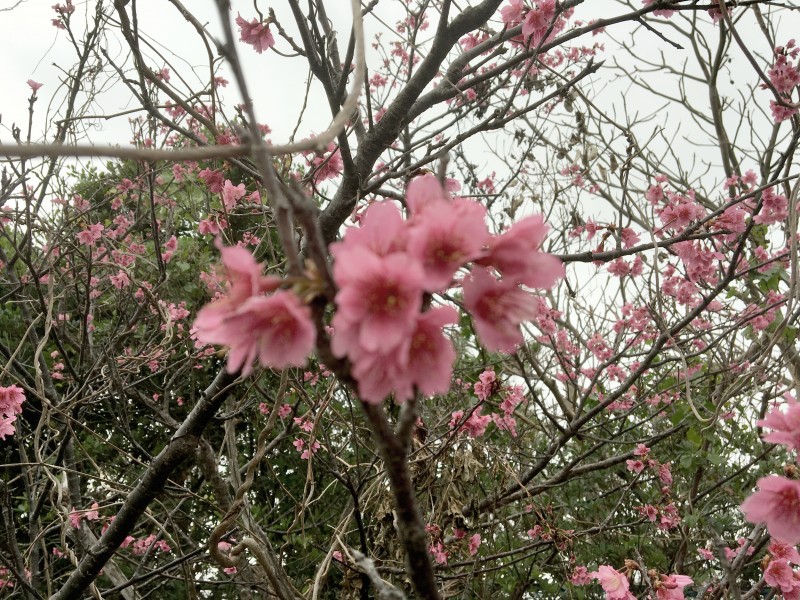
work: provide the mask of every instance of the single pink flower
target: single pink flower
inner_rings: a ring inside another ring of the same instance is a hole
[[[793,399],[789,398],[785,407],[774,407],[769,411],[764,419],[757,421],[757,425],[773,430],[762,436],[764,440],[773,443],[786,445],[789,450],[800,450],[800,404]]]
[[[469,554],[473,556],[476,555],[481,544],[481,535],[477,533],[470,537],[469,542],[468,548]]]
[[[434,205],[441,201],[449,201],[451,196],[443,189],[437,177],[433,175],[424,175],[414,178],[409,184],[406,191],[406,203],[412,215],[417,216],[423,212],[429,206]]]
[[[355,248],[362,249],[366,248],[378,256],[385,256],[392,253],[406,251],[407,226],[397,206],[393,202],[374,202],[362,214],[359,227],[349,227],[346,232],[343,241],[331,245],[331,252],[336,259],[344,261],[348,260],[343,254]],[[336,282],[341,285],[345,282]]]
[[[522,20],[524,7],[523,0],[509,0],[509,4],[500,9],[501,17],[505,25],[510,27],[519,24]]]
[[[629,583],[627,578],[624,574],[617,571],[609,565],[601,565],[596,572],[590,574],[593,578],[599,581],[605,592],[607,600],[630,600],[636,598],[629,591]]]
[[[44,85],[41,83],[39,83],[31,79],[30,79],[26,82],[32,90],[34,94]]]
[[[800,481],[796,481],[775,475],[771,475],[758,480],[757,484],[760,489],[745,500],[740,507],[748,521],[752,523],[758,523],[765,522],[770,534],[794,545],[800,542]]]
[[[12,436],[16,433],[14,423],[17,417],[15,416],[11,416],[7,417],[3,416],[4,417],[0,417],[0,440],[4,440],[8,436]]]
[[[312,160],[311,165],[314,169],[313,179],[316,185],[323,181],[334,178],[341,174],[344,168],[343,161],[340,150],[334,144],[330,144],[328,148],[329,154],[321,156],[317,156]]]
[[[464,305],[471,314],[476,331],[487,350],[493,351],[514,352],[516,347],[524,341],[519,326],[522,322],[534,319],[537,314],[537,304],[534,296],[522,290],[512,280],[498,280],[483,268],[475,268],[463,284],[464,296]]]
[[[656,584],[657,596],[658,600],[684,600],[683,588],[694,583],[690,577],[683,575],[674,575],[660,575],[660,581]]]
[[[549,289],[565,274],[564,266],[560,259],[540,251],[540,247],[549,229],[541,215],[534,215],[518,221],[507,231],[501,235],[494,237],[490,243],[490,255],[480,263],[494,267],[500,271],[503,276],[530,287]]]
[[[777,538],[773,538],[770,543],[768,550],[772,557],[779,560],[784,560],[796,565],[800,565],[800,554],[794,546]]]
[[[376,352],[356,349],[349,354],[353,364],[353,374],[359,385],[359,395],[365,402],[378,403],[384,400],[390,393],[394,393],[395,401],[402,402],[413,396],[415,385],[421,394],[428,396],[446,393],[449,389],[452,376],[452,367],[456,357],[452,343],[442,332],[442,326],[458,322],[458,313],[451,307],[436,307],[418,316],[413,330],[410,335],[397,346],[386,352]]]
[[[425,289],[432,292],[441,291],[449,287],[455,271],[470,261],[480,257],[484,254],[483,246],[489,241],[489,233],[485,223],[485,209],[477,203],[465,200],[457,200],[450,202],[432,202],[425,211],[424,216],[417,221],[410,231],[408,245],[409,254],[421,262],[425,275]]]
[[[218,239],[216,244],[220,251],[222,263],[225,269],[229,284],[229,289],[227,295],[221,299],[205,307],[201,311],[205,320],[204,326],[207,328],[213,326],[209,320],[213,316],[220,320],[241,305],[249,297],[276,290],[280,284],[280,278],[263,276],[263,265],[257,262],[249,251],[237,246],[231,247],[224,247]]]
[[[98,511],[99,509],[99,505],[97,502],[93,502],[89,510],[85,511],[85,518],[90,521],[94,521],[99,519],[99,515]]]
[[[235,21],[240,30],[240,41],[252,45],[259,54],[275,45],[275,41],[269,27],[268,23],[264,23],[254,19],[248,22],[237,13],[237,17]]]
[[[423,274],[420,266],[403,253],[394,253],[385,257],[380,257],[365,249],[355,248],[346,253],[346,260],[339,255],[334,265],[334,278],[340,289],[335,298],[338,309],[333,319],[334,334],[332,349],[337,356],[354,355],[361,349],[371,352],[387,353],[409,337],[416,325],[416,317],[421,307]]]
[[[787,561],[774,559],[769,562],[767,567],[764,571],[764,581],[771,587],[780,589],[783,591],[791,592],[795,585],[793,570]]]
[[[642,472],[645,468],[645,464],[640,460],[632,460],[630,459],[626,461],[627,469],[632,472],[638,474]]]
[[[243,303],[220,319],[217,314],[204,315],[211,307],[201,310],[195,323],[197,339],[202,342],[229,346],[227,368],[230,374],[242,370],[242,375],[247,376],[252,372],[252,362],[257,358],[262,366],[280,369],[291,366],[303,367],[315,344],[316,333],[309,308],[301,302],[296,295],[288,291],[279,291],[269,296],[255,296],[247,298]]]

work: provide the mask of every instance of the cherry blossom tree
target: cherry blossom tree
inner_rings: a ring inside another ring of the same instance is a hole
[[[10,84],[5,113],[27,108],[26,120],[0,121],[0,359],[0,444],[2,448],[0,595],[29,598],[241,598],[707,598],[800,597],[800,479],[794,454],[800,448],[798,322],[798,160],[800,49],[792,38],[800,18],[795,7],[765,0],[598,2],[539,0],[288,2],[203,5],[67,0],[42,20],[55,37],[60,77]],[[269,69],[308,73],[303,100],[268,112],[266,102],[289,87]],[[125,139],[96,143],[101,123],[122,123]],[[151,33],[166,21],[177,32],[172,40]]]

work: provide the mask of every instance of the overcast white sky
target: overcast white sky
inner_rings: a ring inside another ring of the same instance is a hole
[[[30,79],[43,83],[36,106],[35,133],[41,134],[45,123],[44,112],[63,75],[62,68],[74,63],[75,53],[65,32],[52,26],[54,0],[0,0],[0,32],[0,79],[3,83],[0,93],[0,113],[2,117],[0,140],[10,142],[10,123],[27,123],[29,88],[25,82]],[[273,128],[275,142],[287,137],[295,125],[305,90],[307,68],[304,58],[284,59],[270,52],[259,55],[249,46],[238,44],[259,117]],[[139,0],[140,29],[175,67],[173,71],[185,76],[191,73],[190,67],[207,77],[208,59],[204,48],[193,29],[170,4],[162,0]],[[192,0],[185,2],[214,35],[222,35],[214,0]],[[304,117],[301,132],[308,134],[326,127],[331,119],[326,103],[312,102]],[[332,18],[343,39],[339,44],[345,45],[350,23],[349,1],[336,0],[329,3]],[[105,122],[102,131],[93,131],[93,142],[127,142],[128,130],[124,121],[115,125]],[[105,111],[122,110],[128,107],[126,95],[118,85],[114,92],[105,94],[102,101]],[[82,22],[93,9],[95,0],[76,0],[75,22]],[[249,19],[256,16],[251,2],[239,2],[242,16]],[[114,39],[106,39],[104,45],[112,57],[123,51]],[[238,102],[238,92],[232,84],[224,94],[229,105]],[[283,2],[275,2],[275,8],[279,18],[286,17],[287,29],[291,22]],[[279,39],[278,46],[285,50],[286,43]],[[164,66],[155,61],[152,67]],[[316,100],[322,100],[317,89]],[[261,3],[262,11],[269,5]]]
[[[46,112],[53,97],[64,98],[59,82],[64,76],[62,68],[71,66],[75,60],[75,52],[65,32],[52,26],[54,0],[0,0],[0,81],[4,82],[0,90],[0,141],[11,142],[10,127],[13,122],[25,128],[30,90],[25,82],[30,78],[44,84],[36,104],[33,139],[41,139],[47,121]],[[259,119],[272,127],[274,142],[284,141],[293,129],[300,113],[308,72],[304,58],[285,59],[269,52],[260,55],[244,44],[239,44]],[[205,50],[192,28],[166,0],[138,0],[140,29],[173,66],[173,77],[179,72],[195,90],[200,80],[191,81],[192,69],[207,82],[208,60]],[[661,103],[643,94],[623,79],[611,83],[612,73],[604,70],[595,79],[595,89],[606,88],[595,100],[610,110],[618,110],[624,98],[628,113],[652,111]],[[319,87],[314,86],[298,137],[303,137],[325,128],[330,121],[330,112]],[[665,53],[677,65],[692,54],[690,49],[675,50],[651,33],[645,32],[637,38],[637,55]],[[130,137],[127,119],[100,122],[90,133],[94,143],[127,143]],[[214,0],[183,0],[212,33],[219,35],[221,31]],[[329,0],[326,5],[340,35],[340,46],[344,49],[350,25],[349,1]],[[620,4],[613,0],[593,0],[578,7],[575,17],[587,20],[620,12]],[[105,113],[124,110],[133,106],[122,84],[118,83],[102,94],[100,102]],[[367,20],[369,42],[380,27],[386,43],[394,34],[392,27],[398,14],[396,3],[382,2],[378,9],[396,13],[385,17],[386,27],[382,27],[371,18]],[[290,33],[294,31],[286,3],[282,0],[259,2],[262,11],[272,5]],[[76,0],[75,22],[84,23],[94,10],[95,0]],[[113,58],[126,51],[116,39],[103,39],[103,46]],[[238,9],[247,19],[255,16],[252,2],[234,2],[233,19]],[[633,25],[623,24],[609,31],[616,39],[625,39]],[[231,85],[225,92],[226,104],[232,105],[240,101],[238,91]],[[754,51],[768,56],[769,50],[759,36],[754,36]],[[603,58],[610,63],[622,54],[614,53],[614,44],[609,41]],[[731,54],[743,63],[741,72],[752,79],[754,75],[734,48]],[[368,44],[368,62],[375,66],[380,57]],[[739,23],[744,36],[748,35],[748,27],[755,27],[754,18]],[[150,51],[153,69],[165,66],[154,51]],[[664,92],[675,92],[673,80],[661,79]],[[707,92],[702,84],[694,84],[701,101],[707,101]],[[277,47],[286,51],[286,43],[278,38]],[[660,121],[665,122],[668,115],[662,115]]]

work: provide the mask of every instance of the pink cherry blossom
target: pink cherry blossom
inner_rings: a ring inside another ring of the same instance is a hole
[[[796,565],[800,565],[800,554],[794,546],[777,538],[773,538],[770,543],[768,550],[769,552],[775,559],[788,561]]]
[[[500,9],[502,21],[509,27],[519,24],[522,20],[524,7],[523,0],[509,0],[509,4]]]
[[[411,230],[409,235],[408,250],[409,254],[420,262],[424,270],[425,280],[424,286],[427,291],[441,291],[449,287],[456,270],[470,261],[483,255],[483,247],[489,240],[489,233],[485,223],[485,209],[479,204],[469,201],[441,202],[432,202],[426,210],[425,214]]]
[[[670,17],[674,14],[675,10],[663,9],[657,9],[653,11],[653,16],[662,16],[666,18]],[[660,1],[661,0],[643,0],[643,4],[646,6],[649,6]]]
[[[469,554],[473,556],[476,555],[481,544],[481,535],[477,533],[470,537],[469,542],[468,548]]]
[[[767,584],[774,588],[780,588],[782,592],[791,592],[795,585],[794,574],[792,569],[788,562],[783,560],[778,560],[772,559],[769,563],[767,567],[764,571],[764,579]]]
[[[789,450],[800,450],[800,403],[791,398],[789,398],[783,407],[774,407],[769,411],[764,419],[758,421],[756,425],[773,430],[763,436],[763,440],[774,443],[786,445]]]
[[[554,0],[539,0],[527,13],[522,23],[522,35],[527,39],[532,38],[531,43],[535,45],[539,44],[543,39],[555,16],[555,4]]]
[[[645,464],[640,460],[632,460],[630,459],[626,461],[627,469],[632,472],[638,474],[642,472],[645,468]]]
[[[32,90],[34,94],[44,85],[41,83],[39,83],[31,79],[30,79],[26,82]]]
[[[524,341],[519,327],[521,323],[535,318],[537,314],[537,305],[534,296],[522,290],[511,280],[498,280],[485,269],[475,268],[463,284],[465,306],[470,313],[477,333],[487,350],[494,351],[514,352],[516,347]]]
[[[14,423],[17,417],[15,416],[8,417],[0,417],[0,440],[4,440],[8,436],[13,436],[16,432]]]
[[[689,576],[673,574],[674,575],[661,575],[660,580],[655,584],[658,600],[684,600],[683,588],[693,583],[693,581]]]
[[[479,381],[474,383],[473,390],[477,398],[482,401],[488,399],[495,389],[496,375],[495,371],[491,369],[487,369],[479,375]]]
[[[328,145],[328,154],[316,157],[312,160],[311,165],[314,169],[313,179],[315,184],[319,184],[320,182],[334,178],[341,174],[344,168],[343,161],[340,150],[333,144]]]
[[[451,196],[443,189],[437,177],[433,175],[424,175],[415,178],[409,183],[406,193],[406,202],[410,211],[414,216],[418,216],[430,206],[436,204],[441,201],[449,201]]]
[[[235,21],[240,30],[240,41],[252,45],[259,54],[272,47],[275,43],[274,38],[269,28],[269,24],[261,22],[255,18],[248,22],[237,13],[237,17]]]
[[[594,579],[599,581],[605,592],[607,600],[633,600],[636,598],[629,591],[629,583],[627,578],[624,574],[617,571],[612,567],[608,565],[600,565],[597,571],[590,574]]]
[[[348,261],[343,253],[356,248],[365,248],[379,256],[385,256],[394,252],[402,252],[406,250],[407,227],[397,206],[391,202],[374,202],[362,214],[359,227],[351,227],[347,229],[343,241],[331,244],[331,252],[337,260]]]
[[[68,519],[72,527],[76,529],[80,528],[80,524],[83,519],[82,513],[73,509],[68,515]]]
[[[252,364],[257,358],[262,366],[280,369],[291,366],[303,367],[315,344],[316,332],[309,309],[294,293],[287,291],[279,291],[269,296],[252,296],[221,317],[218,313],[209,313],[213,306],[202,309],[195,323],[197,339],[202,342],[229,346],[227,368],[232,374],[242,369],[242,375],[247,376],[252,372]]]
[[[796,481],[775,475],[759,478],[757,484],[760,489],[745,500],[741,506],[747,520],[752,523],[766,523],[770,535],[777,537],[793,545],[800,542],[800,481]]]
[[[443,545],[440,541],[438,543],[429,547],[429,551],[437,564],[442,565],[447,564],[448,557],[449,553],[445,550]]]
[[[222,191],[222,197],[225,208],[230,211],[235,207],[237,203],[246,193],[245,185],[242,183],[235,187],[230,180],[225,180]]]
[[[457,322],[458,314],[452,307],[436,307],[418,316],[413,332],[397,346],[385,352],[361,351],[357,349],[351,351],[350,357],[353,362],[353,375],[359,383],[359,396],[367,402],[379,403],[392,392],[397,402],[403,402],[413,395],[414,385],[425,396],[446,393],[450,386],[455,353],[452,343],[442,332],[442,326]]]
[[[127,274],[124,270],[119,270],[117,274],[109,276],[109,280],[113,286],[118,289],[122,289],[130,285],[130,280]]]
[[[22,405],[25,400],[24,390],[16,385],[12,385],[7,387],[0,386],[0,413],[6,417],[10,417],[22,413]]]
[[[506,277],[530,287],[549,289],[560,279],[564,277],[564,267],[562,262],[554,256],[540,252],[540,247],[545,238],[549,228],[544,222],[542,215],[534,215],[518,221],[508,231],[490,241],[490,255],[480,263],[497,268]]]
[[[573,585],[580,586],[587,585],[591,582],[591,578],[590,574],[585,566],[576,566],[571,576],[571,582]]]
[[[402,253],[395,253],[385,257],[379,257],[365,249],[355,248],[348,252],[346,261],[339,256],[334,265],[334,278],[340,289],[335,298],[338,310],[332,321],[334,332],[332,349],[337,356],[352,355],[361,349],[371,352],[379,351],[384,353],[397,346],[410,336],[416,324],[416,316],[421,308],[423,275],[421,267]]]

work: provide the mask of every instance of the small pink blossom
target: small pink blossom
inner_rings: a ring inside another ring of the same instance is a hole
[[[777,538],[773,538],[770,543],[768,550],[772,557],[779,560],[784,560],[796,565],[800,565],[800,554],[794,546]]]
[[[414,216],[418,216],[430,206],[435,205],[440,202],[450,202],[450,195],[443,189],[437,178],[433,175],[424,175],[413,179],[409,184],[406,191],[406,202],[410,211]]]
[[[252,45],[259,54],[275,45],[275,41],[268,23],[262,22],[255,18],[248,22],[237,13],[237,17],[235,21],[240,30],[240,41]]]
[[[624,574],[617,571],[612,567],[608,565],[600,565],[597,571],[590,574],[594,579],[599,581],[605,592],[607,600],[635,600],[635,596],[632,595],[629,590],[629,582],[627,578]]]
[[[112,285],[118,289],[122,289],[126,287],[131,283],[129,278],[126,272],[120,269],[116,275],[110,275],[109,279]]]
[[[4,440],[8,436],[13,436],[16,432],[15,426],[14,424],[17,418],[15,415],[10,417],[0,417],[0,440]]]
[[[576,566],[571,576],[571,583],[577,586],[581,586],[590,584],[592,579],[588,570],[585,566]]]
[[[39,83],[31,79],[30,79],[26,82],[32,90],[34,94],[44,85],[41,83]]]
[[[792,569],[788,562],[783,560],[778,560],[772,559],[769,563],[767,567],[764,571],[764,579],[767,584],[772,587],[781,589],[782,592],[791,592],[795,585],[794,574]]]
[[[673,574],[674,575],[660,575],[660,580],[655,584],[658,600],[684,600],[683,588],[693,583],[693,581],[689,576]]]
[[[481,535],[477,533],[470,537],[469,542],[468,548],[469,554],[473,556],[476,555],[481,544]]]
[[[537,304],[534,296],[522,290],[512,280],[498,280],[483,268],[475,268],[463,284],[465,306],[470,313],[477,333],[487,350],[494,351],[514,352],[516,347],[524,341],[519,326],[522,322],[534,319],[537,314]]]
[[[313,178],[316,185],[323,181],[335,178],[342,173],[344,166],[340,150],[334,144],[330,144],[328,148],[328,155],[317,156],[311,161],[311,165],[314,170]]]
[[[445,551],[443,544],[439,541],[438,543],[429,547],[429,551],[437,564],[442,565],[447,564],[448,556],[449,553]]]
[[[16,385],[12,385],[7,387],[0,386],[0,413],[8,418],[22,413],[22,405],[25,400],[24,390]]]
[[[244,184],[242,183],[235,187],[230,180],[225,180],[222,191],[222,198],[225,208],[229,211],[233,209],[238,201],[246,195],[246,189]]]
[[[513,26],[518,24],[522,21],[524,8],[523,0],[509,0],[509,4],[500,9],[501,17],[504,23],[508,26]]]
[[[762,436],[764,440],[773,443],[786,445],[789,450],[800,451],[800,403],[789,397],[786,404],[781,407],[774,407],[769,411],[764,419],[758,421],[757,425],[766,428],[773,430]]]

